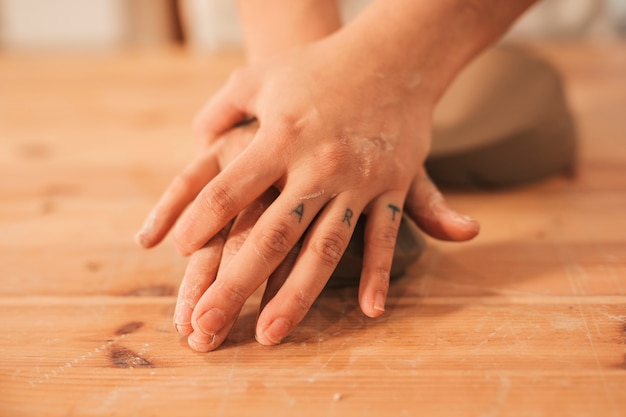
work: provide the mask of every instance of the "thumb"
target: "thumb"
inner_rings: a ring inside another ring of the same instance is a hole
[[[220,136],[233,127],[243,122],[252,118],[249,104],[256,90],[256,84],[249,70],[244,68],[235,70],[224,85],[205,105],[197,114],[194,121],[194,131],[199,139],[201,147],[207,147],[216,141]]]
[[[422,167],[411,185],[405,204],[406,212],[424,232],[437,239],[452,241],[465,241],[474,238],[479,232],[480,226],[478,222],[468,216],[460,214],[449,207],[441,193]]]

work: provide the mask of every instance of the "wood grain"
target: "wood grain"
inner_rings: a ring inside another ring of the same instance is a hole
[[[537,184],[497,192],[447,193],[451,205],[481,220],[481,237],[467,244],[429,242],[429,248],[404,276],[392,283],[387,312],[378,320],[367,319],[357,308],[355,288],[326,289],[303,323],[279,347],[262,347],[254,341],[253,332],[259,296],[251,298],[225,346],[210,354],[193,353],[175,333],[171,323],[176,291],[186,265],[169,240],[149,253],[136,248],[131,238],[170,177],[192,156],[195,145],[189,126],[194,113],[241,60],[239,55],[196,56],[176,50],[85,56],[0,55],[0,329],[0,416],[208,415],[399,416],[626,416],[626,164],[626,76],[626,44],[549,44],[532,46],[563,71],[581,139],[579,170],[573,178],[552,178]]]

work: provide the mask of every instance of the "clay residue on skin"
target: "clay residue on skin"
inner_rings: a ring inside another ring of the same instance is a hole
[[[313,199],[319,197],[323,195],[325,191],[322,189],[310,194],[308,194],[300,198],[300,200],[306,200]]]
[[[406,85],[408,89],[412,90],[419,86],[421,84],[422,80],[420,74],[416,73],[409,75]]]
[[[388,152],[393,149],[393,145],[387,140],[385,135],[382,132],[379,136],[365,137],[358,141],[359,145],[359,149],[356,150],[356,153],[359,157],[359,170],[364,177],[368,177],[371,173],[372,166],[381,153]]]

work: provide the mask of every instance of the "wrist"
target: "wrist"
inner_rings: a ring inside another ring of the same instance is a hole
[[[375,0],[360,16],[339,32],[350,49],[357,65],[365,65],[375,72],[384,76],[392,83],[409,88],[420,88],[420,94],[436,102],[457,74],[471,59],[501,36],[511,24],[535,0],[513,0],[506,2],[495,2],[491,0],[442,0],[435,2],[408,0],[399,0],[392,2],[385,0]]]
[[[341,26],[341,19],[335,0],[291,0],[287,2],[280,0],[238,0],[237,4],[242,25],[247,59],[252,64],[260,62],[270,57],[311,42],[319,40],[337,31]]]

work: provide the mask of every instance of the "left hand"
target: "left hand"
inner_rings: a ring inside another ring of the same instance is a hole
[[[221,270],[225,269],[242,245],[256,221],[277,196],[279,192],[272,188],[259,197],[256,201],[240,213],[235,220],[225,227],[200,249],[191,255],[178,292],[178,297],[174,314],[174,324],[177,332],[183,336],[190,336],[188,342],[193,349],[200,351],[207,350],[205,341],[193,334],[191,323],[193,310],[200,298],[215,280]],[[179,173],[148,217],[142,230],[137,234],[136,239],[141,246],[149,248],[158,244],[172,227],[186,206],[193,201],[210,180],[248,146],[258,127],[258,123],[249,123],[230,130],[211,146],[203,148],[198,157]],[[270,276],[261,301],[261,310],[279,289],[289,273],[299,249],[297,244],[278,269]]]

